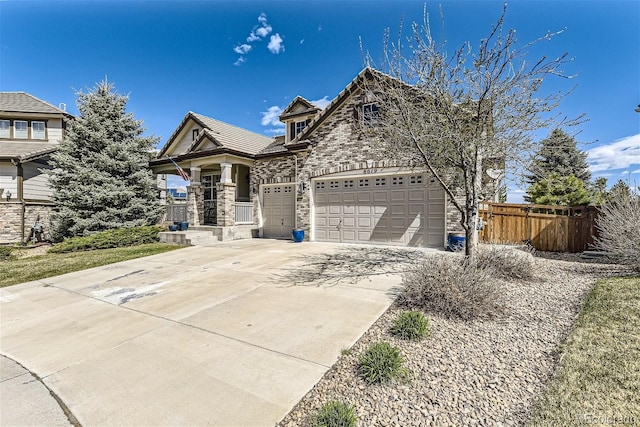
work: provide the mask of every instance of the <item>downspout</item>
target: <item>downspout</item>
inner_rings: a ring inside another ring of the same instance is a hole
[[[299,193],[298,172],[298,166],[297,155],[294,151],[294,161],[295,165],[294,178],[296,184],[295,189],[294,210],[294,229],[298,230],[297,223],[297,197]]]
[[[26,208],[24,196],[24,192],[23,177],[24,173],[22,165],[19,158],[11,159],[11,163],[17,168],[17,197],[21,204],[20,226],[21,236],[21,243],[25,243],[25,218]]]

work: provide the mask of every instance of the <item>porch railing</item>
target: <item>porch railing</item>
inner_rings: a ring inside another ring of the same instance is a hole
[[[187,204],[167,204],[166,207],[166,221],[170,222],[183,221],[187,221]]]
[[[235,224],[253,224],[253,202],[235,202]]]

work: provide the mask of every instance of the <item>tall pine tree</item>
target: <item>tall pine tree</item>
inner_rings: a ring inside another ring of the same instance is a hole
[[[155,182],[148,167],[150,152],[159,140],[154,137],[143,137],[142,121],[136,120],[131,113],[126,112],[128,97],[115,93],[113,85],[104,80],[87,93],[78,92],[76,101],[80,114],[75,120],[71,121],[59,149],[52,157],[53,168],[48,174],[54,190],[53,197],[59,209],[54,224],[54,236],[60,238],[88,234],[109,229],[155,224],[159,218],[161,209],[156,193]]]
[[[528,174],[524,177],[530,186],[526,193],[530,194],[524,198],[529,202],[533,201],[531,194],[534,185],[545,181],[543,186],[553,185],[554,182],[559,182],[557,177],[568,177],[572,176],[578,179],[585,186],[590,182],[591,174],[587,161],[587,153],[578,149],[576,140],[571,136],[559,129],[554,129],[547,138],[541,141],[540,150],[532,157],[528,170]],[[561,193],[567,190],[563,184],[564,189],[558,189]],[[576,199],[580,199],[582,195],[577,195]],[[553,175],[555,179],[548,179]]]

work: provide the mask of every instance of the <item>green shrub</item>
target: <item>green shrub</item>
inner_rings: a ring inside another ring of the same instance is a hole
[[[403,291],[399,297],[399,303],[409,307],[419,308],[451,318],[455,317],[465,320],[480,317],[490,317],[502,312],[502,304],[500,300],[500,293],[491,269],[480,266],[461,257],[452,255],[440,255],[428,258],[424,263],[415,266],[408,270],[403,277]]]
[[[0,246],[0,261],[5,260],[10,260],[12,256],[12,252],[13,248],[9,246]]]
[[[418,340],[424,337],[428,334],[428,321],[425,317],[422,312],[413,310],[415,311],[405,311],[398,316],[391,327],[390,332],[394,335],[403,339]]]
[[[379,384],[386,383],[396,378],[407,377],[408,371],[403,366],[403,358],[399,349],[392,346],[387,342],[382,342],[371,345],[361,356],[359,361],[358,372],[363,379],[371,384]]]
[[[61,253],[82,251],[132,246],[149,243],[154,243],[159,241],[158,233],[162,229],[157,226],[143,226],[137,227],[108,230],[87,236],[69,238],[51,248],[48,252]]]
[[[482,269],[490,270],[494,276],[509,279],[528,279],[533,276],[535,269],[535,261],[533,256],[529,250],[507,246],[493,245],[480,245],[477,250],[476,259],[477,266]]]
[[[354,407],[343,402],[339,401],[333,401],[323,405],[315,417],[313,426],[318,427],[355,427],[357,418]]]

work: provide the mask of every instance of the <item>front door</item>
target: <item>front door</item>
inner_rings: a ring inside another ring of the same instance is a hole
[[[216,186],[220,181],[220,175],[203,175],[201,179],[204,192],[204,225],[215,225],[217,222],[217,193]]]

